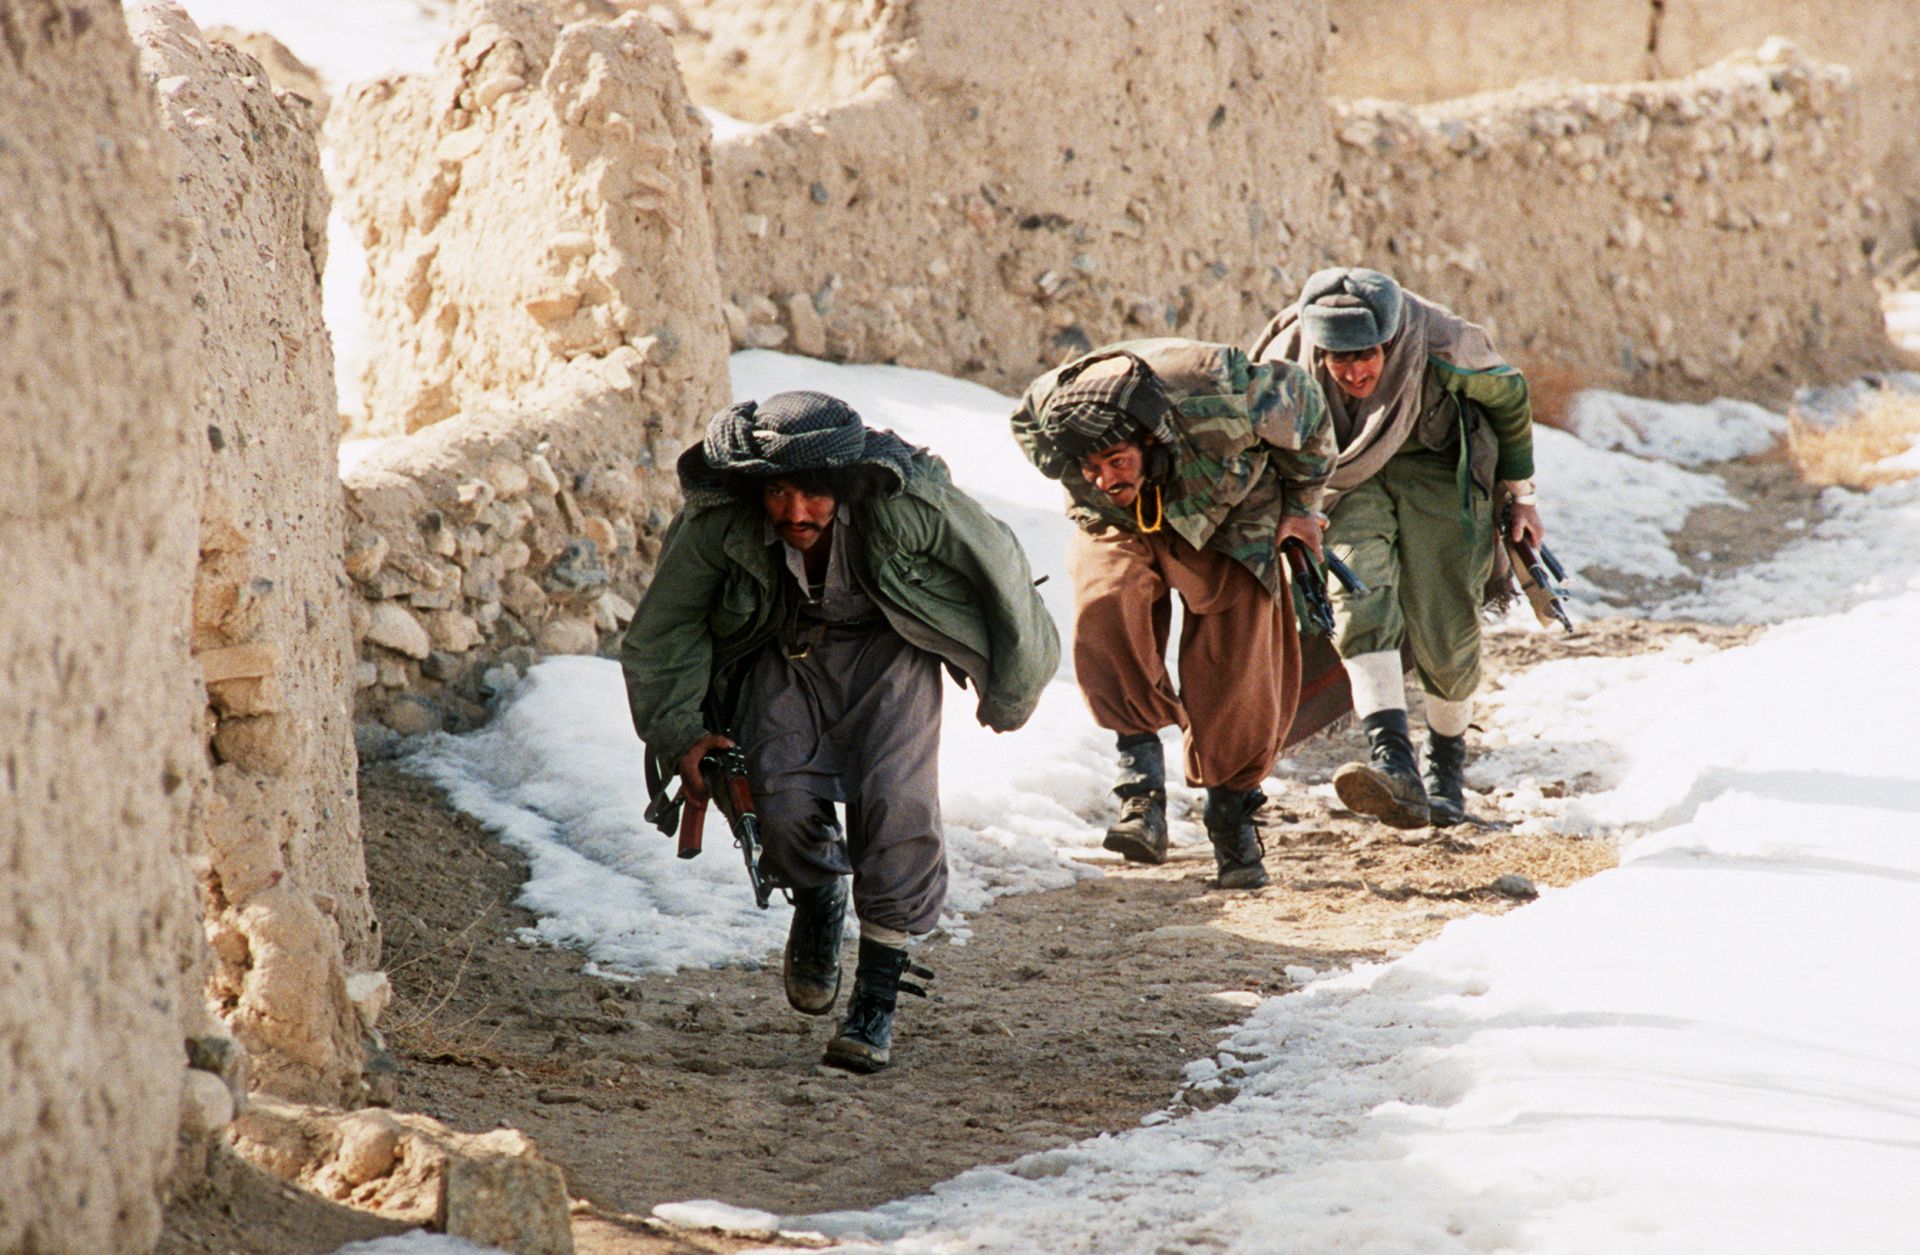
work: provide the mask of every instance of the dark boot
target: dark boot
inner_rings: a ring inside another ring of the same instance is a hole
[[[1263,791],[1210,787],[1206,791],[1204,823],[1215,853],[1218,873],[1216,886],[1223,889],[1254,889],[1270,883],[1262,861],[1264,850],[1252,818],[1265,800]]]
[[[1370,762],[1346,764],[1336,771],[1332,782],[1342,803],[1356,813],[1377,818],[1394,827],[1408,829],[1427,826],[1430,816],[1428,798],[1419,776],[1410,740],[1407,714],[1404,709],[1386,709],[1364,717],[1363,723],[1370,746]]]
[[[1436,827],[1449,827],[1464,821],[1466,817],[1463,792],[1463,773],[1466,749],[1464,736],[1445,736],[1429,730],[1426,751],[1426,769],[1424,782],[1428,797],[1431,823]]]
[[[860,1073],[872,1073],[888,1066],[898,992],[903,990],[925,998],[925,988],[901,979],[907,974],[930,980],[933,972],[911,963],[906,949],[881,944],[863,936],[860,941],[853,994],[834,1038],[827,1044],[822,1063]]]
[[[1102,843],[1105,849],[1121,853],[1126,861],[1153,864],[1165,863],[1168,842],[1163,748],[1156,732],[1119,737],[1120,769],[1113,792],[1120,801],[1120,816],[1107,831]]]
[[[791,1007],[809,1015],[823,1015],[833,1008],[840,981],[840,956],[848,896],[847,878],[837,877],[827,885],[792,890],[793,912],[783,959],[784,988]]]

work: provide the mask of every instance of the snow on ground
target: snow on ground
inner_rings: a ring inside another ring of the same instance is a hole
[[[696,860],[678,861],[673,844],[644,820],[646,793],[617,663],[599,659],[555,658],[536,666],[489,727],[468,736],[434,738],[411,762],[528,857],[533,870],[520,902],[541,917],[533,936],[582,950],[607,971],[633,972],[759,961],[784,943],[785,911],[757,911],[717,813],[709,817],[707,852]],[[953,877],[944,929],[964,941],[970,917],[1000,895],[1063,886],[1108,857],[1097,847],[1108,817],[1112,736],[1094,726],[1065,665],[1029,726],[1003,737],[978,727],[971,694],[949,685],[942,739],[942,802]],[[806,387],[843,397],[871,424],[931,446],[949,461],[956,479],[1019,533],[1064,640],[1072,618],[1062,492],[1027,463],[1007,430],[1013,400],[984,387],[905,368],[841,365],[753,350],[732,358],[734,396],[745,399]],[[1689,503],[1724,499],[1724,485],[1710,476],[1586,446],[1562,432],[1538,432],[1542,477],[1557,485],[1547,516],[1570,561],[1659,575],[1680,570],[1664,533],[1683,522]],[[1200,826],[1176,817],[1171,838],[1177,846],[1204,842]],[[1175,784],[1171,812],[1183,816],[1192,794]],[[1177,734],[1167,731],[1169,761],[1179,762]]]
[[[1626,851],[1622,866],[1503,917],[1461,920],[1402,960],[1320,981],[1298,995],[1266,1001],[1191,1078],[1236,1086],[1235,1100],[1200,1114],[966,1173],[925,1195],[864,1213],[805,1218],[860,1250],[877,1241],[890,1251],[1616,1251],[1708,1252],[1907,1251],[1920,1216],[1920,1070],[1910,1045],[1920,1031],[1920,1003],[1903,995],[1920,912],[1920,768],[1903,733],[1920,698],[1920,669],[1886,664],[1920,638],[1920,593],[1780,629],[1737,651],[1547,663],[1508,688],[1492,717],[1512,735],[1620,747],[1618,784],[1575,805],[1581,824],[1652,829]]]
[[[1788,430],[1786,417],[1749,402],[1721,398],[1705,404],[1660,402],[1602,390],[1586,390],[1574,395],[1566,413],[1567,429],[1588,445],[1687,466],[1695,466],[1749,456],[1770,448]]]
[[[1920,353],[1920,291],[1904,291],[1887,294],[1883,299],[1883,310],[1886,316],[1889,338],[1906,351]]]
[[[1920,480],[1908,480],[1864,492],[1835,487],[1827,490],[1822,499],[1824,517],[1803,535],[1763,563],[1708,580],[1698,591],[1671,598],[1648,611],[1654,617],[1728,623],[1777,623],[1798,617],[1829,613],[1869,600],[1920,588],[1920,571],[1914,560],[1920,553]]]

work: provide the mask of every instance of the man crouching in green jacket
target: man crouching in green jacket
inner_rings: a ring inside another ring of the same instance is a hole
[[[853,995],[823,1061],[867,1073],[889,1063],[894,1012],[912,938],[932,931],[948,889],[937,775],[943,664],[974,685],[981,724],[1003,733],[1025,724],[1059,663],[1059,637],[1031,582],[1027,558],[1010,530],[952,484],[944,461],[888,432],[868,428],[844,401],[815,392],[785,392],[721,412],[677,464],[686,504],[669,529],[654,577],[623,641],[622,658],[634,726],[650,751],[676,763],[691,805],[707,802],[697,765],[708,750],[739,744],[745,751],[764,843],[763,871],[792,894],[794,909],[783,961],[787,998],[804,1014],[827,1014],[837,998],[848,873],[861,932]],[[847,807],[844,835],[832,803]]]

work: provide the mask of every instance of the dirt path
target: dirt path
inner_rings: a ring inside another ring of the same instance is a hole
[[[960,946],[936,938],[918,956],[937,971],[937,1001],[904,1000],[892,1069],[861,1079],[817,1064],[832,1021],[799,1016],[785,1005],[776,968],[692,971],[622,983],[587,974],[579,954],[526,944],[517,933],[535,921],[512,902],[527,872],[522,857],[449,806],[434,787],[388,764],[363,771],[361,789],[368,866],[397,997],[384,1022],[398,1067],[393,1105],[474,1132],[505,1124],[525,1130],[564,1171],[576,1203],[575,1240],[583,1254],[737,1250],[741,1240],[672,1230],[645,1217],[658,1202],[711,1198],[786,1215],[869,1206],[922,1190],[969,1167],[1131,1126],[1179,1096],[1183,1065],[1207,1053],[1257,999],[1294,989],[1288,968],[1324,971],[1399,955],[1463,914],[1507,911],[1524,899],[1492,887],[1503,875],[1560,887],[1615,864],[1612,842],[1578,837],[1528,837],[1482,829],[1402,835],[1340,811],[1318,782],[1362,747],[1353,731],[1302,746],[1290,764],[1303,783],[1272,799],[1262,815],[1274,884],[1254,894],[1210,891],[1211,857],[1190,849],[1159,869],[1107,866],[1105,875],[1059,891],[1006,898],[973,920],[974,938]],[[331,1205],[229,1160],[208,1187],[174,1206],[162,1252],[318,1252],[398,1227]],[[1506,632],[1490,638],[1489,671],[1498,676],[1553,656],[1637,653],[1683,633],[1730,645],[1751,631],[1609,618],[1570,638]],[[1504,796],[1469,796],[1471,810],[1512,821]],[[1580,780],[1539,781],[1549,794],[1592,787]],[[1193,1094],[1207,1106],[1229,1095]]]

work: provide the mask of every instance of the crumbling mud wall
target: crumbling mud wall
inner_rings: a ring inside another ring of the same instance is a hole
[[[721,273],[733,342],[856,361],[888,361],[970,376],[1009,390],[1090,344],[1153,333],[1240,339],[1323,257],[1313,236],[1326,209],[1333,153],[1320,73],[1323,8],[1306,0],[1168,5],[1139,0],[1032,5],[1016,0],[910,0],[889,6],[873,37],[885,73],[853,101],[716,143],[714,184]]]
[[[491,400],[541,385],[565,362],[639,344],[666,390],[707,401],[722,400],[725,343],[712,281],[690,282],[692,273],[710,269],[711,227],[706,207],[705,124],[693,115],[664,33],[641,15],[558,26],[547,6],[522,0],[467,0],[433,74],[358,85],[339,100],[329,126],[338,159],[338,193],[368,255],[367,311],[371,352],[365,383],[371,432],[414,431]]]
[[[1503,348],[1525,362],[1551,360],[1589,383],[1658,396],[1697,398],[1726,393],[1781,397],[1807,379],[1837,379],[1886,361],[1889,350],[1862,246],[1878,225],[1861,170],[1854,92],[1844,72],[1783,54],[1771,60],[1735,59],[1684,80],[1608,87],[1540,85],[1417,108],[1374,101],[1349,101],[1339,111],[1340,172],[1334,209],[1352,228],[1340,256],[1392,271],[1406,284],[1495,326]]]
[[[854,97],[884,71],[877,49],[879,28],[888,20],[889,6],[864,0],[672,0],[647,5],[634,0],[630,7],[642,9],[669,33],[691,96],[700,103],[747,122],[767,122],[795,110],[824,108]]]
[[[1378,96],[1407,102],[1430,102],[1543,78],[1596,82],[1683,76],[1779,36],[1793,41],[1812,59],[1848,66],[1854,73],[1862,130],[1861,161],[1874,172],[1878,195],[1893,210],[1882,238],[1901,251],[1920,244],[1920,148],[1912,142],[1920,109],[1920,14],[1910,0],[1849,0],[1842,4],[1797,0],[1562,0],[1466,0],[1445,4],[1409,4],[1401,0],[1327,0],[1333,32],[1329,45],[1329,84],[1342,97]]]
[[[478,0],[460,10],[455,35],[431,76],[360,86],[339,103],[332,121],[348,210],[369,251],[373,355],[368,394],[376,426],[414,430],[345,473],[352,524],[345,554],[357,599],[359,709],[407,733],[470,724],[483,713],[478,704],[541,654],[593,652],[625,623],[678,498],[670,461],[728,395],[726,353],[706,184],[707,128],[689,103],[664,33],[640,15],[561,25],[544,4]]]
[[[166,217],[171,179],[119,6],[109,0],[0,0],[0,202],[12,210],[0,248],[0,464],[10,469],[0,512],[0,957],[0,1251],[83,1252],[149,1250],[159,1231],[158,1191],[168,1171],[189,1085],[184,1039],[207,1024],[197,991],[198,921],[184,848],[207,778],[197,714],[204,704],[187,641],[201,486],[191,409],[190,311],[178,233]]]
[[[355,585],[354,634],[360,645],[358,710],[405,735],[475,726],[485,716],[484,700],[505,691],[540,655],[593,653],[629,620],[678,499],[674,477],[650,472],[668,466],[695,430],[695,414],[681,394],[661,386],[660,365],[643,349],[625,346],[601,358],[585,357],[560,369],[550,384],[379,446],[345,474],[352,523],[346,563]]]
[[[362,1027],[346,993],[347,976],[377,963],[379,947],[360,842],[352,717],[353,659],[344,571],[345,512],[337,470],[338,429],[331,349],[320,311],[328,203],[307,104],[275,93],[259,64],[227,44],[208,42],[181,9],[146,5],[129,17],[178,172],[171,206],[190,232],[196,463],[206,481],[190,624],[215,780],[196,861],[212,954],[207,996],[250,1055],[254,1083],[274,1093],[321,1102],[353,1097],[360,1083]]]

